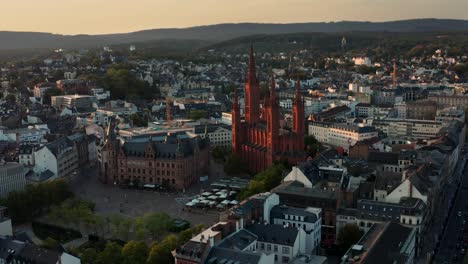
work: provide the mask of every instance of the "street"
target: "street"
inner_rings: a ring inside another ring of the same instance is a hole
[[[434,259],[433,263],[462,263],[466,249],[466,245],[463,241],[465,227],[467,228],[466,222],[468,219],[468,175],[467,177],[468,171],[465,164],[463,176],[460,183],[458,185],[459,187],[446,224],[446,229],[442,236],[437,253]]]

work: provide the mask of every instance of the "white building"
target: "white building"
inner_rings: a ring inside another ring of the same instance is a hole
[[[354,64],[358,66],[362,65],[367,66],[372,66],[372,62],[371,62],[370,58],[366,57],[361,57],[361,56],[359,57],[355,57],[353,58]]]
[[[37,143],[42,141],[45,135],[51,132],[47,127],[47,125],[35,125],[24,128],[14,129],[10,130],[4,127],[0,127],[0,141],[4,141],[22,143],[26,142]]]
[[[110,98],[110,91],[106,90],[105,90],[102,88],[93,88],[92,90],[91,88],[92,95],[98,100],[109,100]]]
[[[49,83],[39,83],[41,84],[36,84],[34,87],[34,97],[39,98],[43,98],[45,94],[46,91],[52,88],[54,88],[56,87],[55,84]]]
[[[10,192],[23,190],[26,184],[26,178],[25,178],[27,171],[24,166],[18,163],[7,163],[3,161],[0,165],[0,197],[6,197]]]
[[[372,120],[372,126],[381,131],[391,138],[398,138],[421,139],[427,139],[436,137],[440,131],[444,126],[444,123],[437,121],[425,120],[407,119],[389,118],[384,119],[378,119]]]
[[[321,239],[321,235],[322,209],[309,207],[304,209],[305,208],[296,208],[287,206],[283,206],[277,205],[271,211],[270,216],[272,224],[287,226],[291,226],[297,228],[305,230],[305,236],[306,243],[305,252],[309,254],[318,254],[320,246]]]
[[[313,135],[319,142],[335,146],[339,146],[345,149],[349,149],[349,147],[354,145],[357,142],[362,141],[373,138],[378,136],[378,134],[374,127],[368,126],[362,127],[337,124],[332,124],[316,122],[309,123],[309,135]]]
[[[72,177],[76,172],[78,168],[78,155],[77,150],[74,144],[66,136],[57,140],[47,144],[38,149],[34,154],[35,165],[34,166],[34,173],[40,174],[48,172],[52,174],[52,178],[57,178]]]
[[[280,107],[286,109],[291,109],[292,107],[293,102],[292,101],[291,99],[287,99],[283,100],[280,100],[279,103]]]
[[[194,134],[198,135],[204,139],[206,135],[209,138],[211,146],[216,146],[221,147],[226,149],[230,149],[232,145],[232,132],[230,127],[225,125],[211,124],[209,125],[199,125],[194,127]]]

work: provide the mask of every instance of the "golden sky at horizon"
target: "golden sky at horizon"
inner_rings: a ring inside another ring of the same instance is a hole
[[[305,22],[322,22],[347,20],[360,21],[384,21],[417,18],[441,18],[468,19],[468,0],[1,0],[0,30],[17,31],[32,31],[68,34],[92,34],[126,32],[157,28],[186,27],[222,23],[255,22],[282,23]]]

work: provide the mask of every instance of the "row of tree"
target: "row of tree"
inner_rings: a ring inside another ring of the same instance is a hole
[[[135,240],[129,241],[122,246],[119,243],[108,241],[102,249],[97,246],[90,246],[85,248],[72,250],[79,255],[83,264],[157,264],[165,264],[174,263],[174,259],[171,253],[171,251],[180,246],[186,242],[201,231],[203,227],[201,224],[192,228],[187,229],[176,234],[171,234],[166,236],[158,242],[152,242],[149,247],[143,240]]]
[[[104,216],[93,213],[94,205],[85,201],[76,199],[69,199],[57,206],[52,207],[48,215],[48,221],[64,227],[70,227],[88,233],[94,233],[103,237],[111,237],[125,241],[133,237],[137,239],[157,239],[169,231],[173,226],[173,220],[168,214],[160,212],[147,213],[142,216],[134,218],[129,218],[119,215]]]
[[[14,223],[20,223],[30,221],[35,217],[49,210],[54,205],[60,204],[63,201],[73,196],[73,193],[70,189],[67,183],[62,180],[54,180],[36,185],[27,185],[23,191],[17,191],[11,192],[4,198],[0,200],[0,205],[8,207],[8,214]]]

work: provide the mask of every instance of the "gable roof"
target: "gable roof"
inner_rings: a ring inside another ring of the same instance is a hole
[[[282,225],[262,224],[253,224],[246,227],[247,230],[254,234],[258,237],[258,241],[289,246],[293,247],[298,235],[298,229],[293,227],[287,226],[289,227],[283,227]]]

